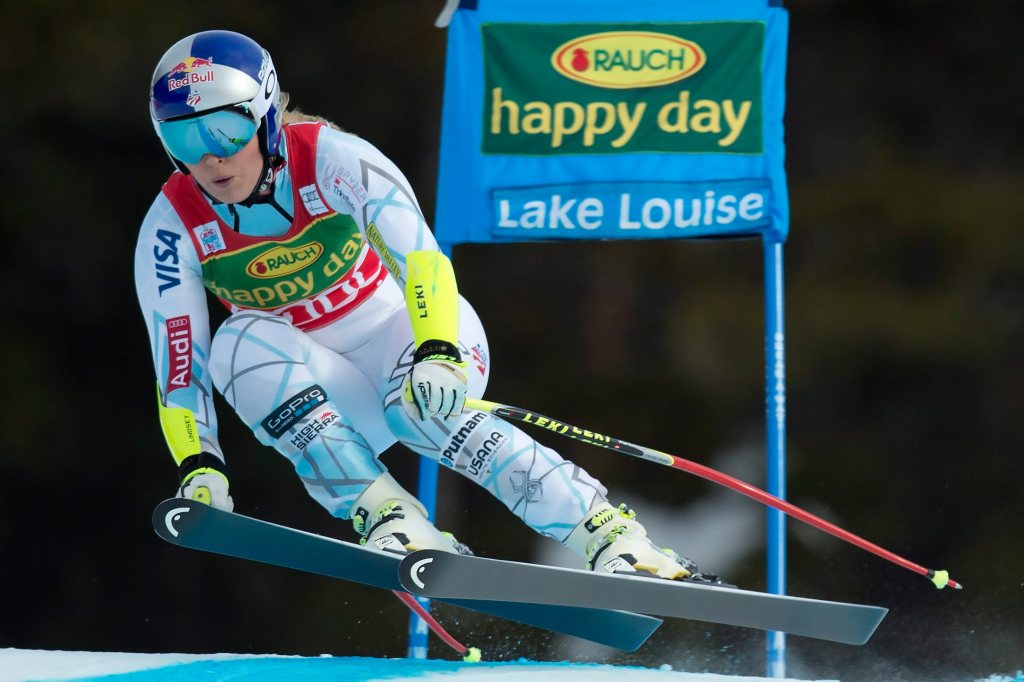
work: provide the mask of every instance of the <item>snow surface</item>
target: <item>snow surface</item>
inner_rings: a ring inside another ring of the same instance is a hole
[[[318,658],[272,655],[222,654],[150,654],[29,650],[0,648],[0,682],[104,680],[108,682],[166,682],[271,680],[275,682],[297,681],[344,680],[348,682],[401,681],[506,682],[584,682],[787,682],[776,679],[673,671],[668,666],[658,669],[589,664],[537,662],[522,660],[514,662],[469,664],[451,661],[322,656]],[[973,682],[1024,682],[1024,674],[1019,672],[1013,677],[995,675]]]
[[[220,654],[212,655],[114,653],[0,649],[0,682],[25,682],[29,680],[83,680],[115,675],[109,682],[142,682],[206,680],[321,680],[372,681],[400,682],[404,680],[451,680],[459,682],[538,682],[542,680],[613,682],[763,682],[766,678],[691,673],[621,666],[534,662],[486,663],[469,664],[449,661],[347,657],[329,657],[312,658],[292,656]]]

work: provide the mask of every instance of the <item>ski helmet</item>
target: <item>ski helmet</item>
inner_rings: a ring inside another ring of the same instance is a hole
[[[175,43],[160,60],[152,76],[150,103],[151,119],[162,144],[178,169],[187,174],[184,163],[197,163],[206,152],[223,157],[235,154],[257,134],[264,160],[266,177],[278,154],[281,132],[281,90],[269,52],[247,36],[232,31],[212,30],[194,34]]]

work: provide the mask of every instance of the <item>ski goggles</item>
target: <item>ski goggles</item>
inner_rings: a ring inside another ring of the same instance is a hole
[[[158,133],[172,157],[187,164],[197,164],[207,153],[222,158],[235,154],[247,145],[257,133],[259,122],[248,105],[243,103],[195,116],[158,122],[157,127]]]

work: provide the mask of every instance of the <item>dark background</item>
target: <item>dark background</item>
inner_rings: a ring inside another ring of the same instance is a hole
[[[791,521],[789,592],[798,595],[881,604],[893,609],[869,644],[857,648],[789,637],[789,675],[850,680],[965,680],[1024,668],[1024,577],[1021,422],[1024,417],[1024,266],[1022,36],[1024,5],[1009,1],[876,3],[792,1],[786,125],[793,228],[786,247],[790,500],[918,563],[950,571],[966,590],[941,592],[908,571]],[[433,214],[445,33],[431,25],[443,2],[216,2],[177,6],[110,0],[92,3],[8,2],[0,26],[3,138],[4,244],[0,256],[3,457],[0,461],[0,646],[15,648],[403,656],[407,615],[395,598],[383,592],[171,547],[158,540],[149,526],[152,507],[175,490],[175,472],[158,427],[145,329],[135,301],[131,262],[138,225],[170,168],[147,119],[147,92],[152,67],[172,42],[199,29],[226,28],[247,32],[270,50],[293,102],[371,140],[402,167],[416,188],[427,217]],[[463,246],[454,255],[461,288],[488,328],[494,367],[488,396],[710,464],[716,452],[744,451],[755,485],[763,485],[763,325],[761,246],[754,241]],[[493,659],[571,659],[762,675],[764,636],[758,632],[673,620],[636,654],[572,648],[548,633],[441,608],[443,624]],[[260,446],[221,402],[222,440],[233,468],[232,490],[239,512],[351,540],[350,526],[329,518],[305,494],[283,458]],[[536,434],[606,482],[623,500],[680,509],[713,492],[711,483],[546,435]],[[484,555],[530,559],[536,542],[500,505],[461,480],[442,472],[440,522]],[[763,588],[763,549],[755,547],[728,577],[752,589]],[[392,451],[385,459],[409,485],[416,474],[412,455]],[[736,509],[756,504],[734,494]],[[678,548],[700,560],[701,547]]]

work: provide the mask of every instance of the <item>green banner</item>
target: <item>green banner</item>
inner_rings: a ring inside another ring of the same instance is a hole
[[[762,68],[765,27],[759,20],[686,23],[574,24],[486,24],[481,27],[484,59],[483,154],[542,155],[592,153],[661,152],[762,154]]]

